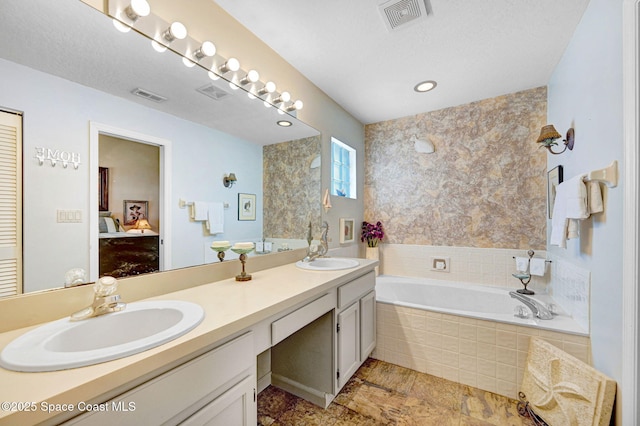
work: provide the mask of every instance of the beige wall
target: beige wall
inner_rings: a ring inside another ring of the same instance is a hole
[[[365,193],[365,220],[382,221],[387,234],[385,243],[487,248],[546,249],[546,151],[538,149],[535,141],[546,119],[546,87],[541,87],[473,103],[366,126]],[[433,143],[436,151],[432,154],[417,153],[410,139],[413,135]]]
[[[159,232],[159,148],[156,146],[133,142],[100,134],[99,145],[99,166],[109,168],[109,210],[114,218],[118,218],[123,225],[123,200],[131,200],[148,201],[148,219],[154,231]]]

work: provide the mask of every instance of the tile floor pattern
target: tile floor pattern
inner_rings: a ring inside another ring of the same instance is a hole
[[[505,397],[385,362],[369,358],[346,385],[326,410],[272,386],[260,393],[258,397],[258,425],[263,426],[313,425],[332,426],[355,425],[421,425],[463,425],[467,426],[510,425],[534,425],[531,421],[518,415],[515,401]]]

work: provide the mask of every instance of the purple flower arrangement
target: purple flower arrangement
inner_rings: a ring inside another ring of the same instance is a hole
[[[384,236],[384,233],[383,229],[382,224],[379,220],[376,224],[369,223],[365,221],[362,224],[361,231],[362,229],[361,241],[364,242],[366,241],[368,247],[377,247],[380,240],[382,240]]]

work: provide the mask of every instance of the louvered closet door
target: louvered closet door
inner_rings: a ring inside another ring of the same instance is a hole
[[[0,111],[0,297],[22,293],[22,195],[21,180],[22,172],[21,168],[22,160],[22,117],[16,114]]]

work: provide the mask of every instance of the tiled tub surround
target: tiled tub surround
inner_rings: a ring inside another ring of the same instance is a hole
[[[516,399],[523,373],[530,336],[539,336],[583,361],[591,364],[590,339],[586,336],[537,329],[529,327],[471,318],[391,305],[377,302],[377,347],[372,356],[378,359],[510,397]],[[416,245],[381,244],[380,272],[389,275],[422,277],[450,281],[462,281],[474,284],[505,286],[514,289],[521,288],[519,281],[510,275],[516,270],[512,257],[525,255],[525,251],[501,249],[485,249],[458,247],[440,247]],[[548,257],[552,261],[545,277],[535,277],[533,288],[539,292],[547,292],[583,329],[589,330],[589,289],[590,275],[588,271],[553,256]],[[430,256],[451,258],[450,273],[436,272],[430,270]],[[536,256],[545,257],[546,252],[536,251]]]
[[[516,399],[523,375],[530,336],[538,336],[585,362],[591,365],[589,337],[508,324],[397,306],[378,302],[377,307],[377,346],[371,357],[384,361]]]

